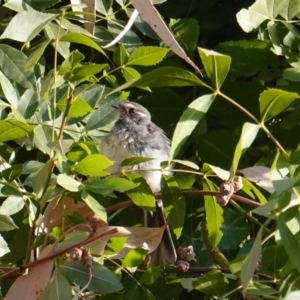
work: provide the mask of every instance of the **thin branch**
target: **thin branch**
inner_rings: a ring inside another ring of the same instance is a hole
[[[85,240],[78,243],[65,248],[53,253],[48,256],[44,257],[33,262],[27,263],[26,263],[18,268],[4,274],[0,276],[0,281],[4,279],[9,278],[21,276],[24,270],[54,258],[62,255],[68,252],[72,249],[75,248],[79,248],[83,246],[91,243],[106,236],[111,235],[117,232],[118,231],[115,227],[114,229],[108,231],[101,234],[95,235],[89,237]]]

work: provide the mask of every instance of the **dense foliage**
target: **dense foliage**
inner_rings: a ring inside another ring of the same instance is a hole
[[[224,0],[153,0],[159,15],[152,10],[150,0],[94,0],[89,1],[45,0],[0,0],[0,232],[0,283],[2,296],[9,299],[284,299],[293,291],[300,290],[299,141],[300,104],[299,100],[300,62],[299,1],[285,0],[228,1]],[[117,114],[111,105],[125,99],[137,101],[151,112],[153,121],[163,129],[172,141],[169,163],[173,163],[173,177],[163,175],[161,194],[176,248],[192,246],[196,257],[187,263],[181,260],[174,266],[146,267],[147,253],[157,247],[164,228],[143,228],[142,210],[154,210],[155,197],[141,176],[131,170],[131,166],[147,159],[132,157],[123,162],[124,172],[113,178],[104,170],[113,163],[99,152],[99,145],[116,120]],[[104,47],[121,33],[129,20],[136,15],[135,7],[140,13],[121,39],[109,47]],[[159,13],[170,31],[162,23]],[[145,4],[147,13],[142,13]]]

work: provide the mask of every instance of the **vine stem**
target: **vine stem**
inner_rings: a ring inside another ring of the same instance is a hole
[[[271,133],[265,125],[265,124],[260,121],[252,114],[246,109],[238,103],[229,97],[218,90],[219,91],[214,91],[220,96],[225,99],[236,107],[242,111],[259,126],[274,143],[280,150],[285,156],[286,158],[290,158],[289,157],[287,153],[280,143],[277,140]],[[212,88],[209,89],[213,90]]]

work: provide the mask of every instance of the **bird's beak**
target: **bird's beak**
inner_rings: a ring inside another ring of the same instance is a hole
[[[121,104],[113,104],[112,107],[116,109],[121,115],[125,115],[126,113],[126,108]]]

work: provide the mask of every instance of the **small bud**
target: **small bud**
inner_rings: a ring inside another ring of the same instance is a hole
[[[229,197],[229,199],[234,192],[234,186],[229,182],[223,182],[220,186],[220,193],[221,195],[225,195]]]
[[[236,192],[242,189],[243,187],[242,177],[240,176],[236,177],[235,176],[233,183],[234,188],[234,192]]]
[[[82,257],[83,249],[81,248],[73,248],[69,251],[70,257],[73,260],[77,260],[81,258]]]
[[[107,222],[106,224],[100,217],[95,214],[91,214],[86,217],[86,220],[89,222],[95,232],[99,227],[107,226]]]
[[[228,203],[230,199],[230,197],[225,195],[217,194],[216,197],[218,204],[222,206],[226,206]]]
[[[178,258],[181,260],[190,261],[194,259],[195,255],[194,251],[193,246],[189,245],[191,246],[185,247],[179,247],[178,252]]]
[[[176,263],[176,269],[180,272],[184,273],[188,271],[189,270],[189,266],[190,266],[188,262],[183,260],[178,260]]]
[[[93,258],[88,251],[84,250],[83,251],[81,259],[81,262],[83,266],[87,267],[91,267],[93,262]]]

